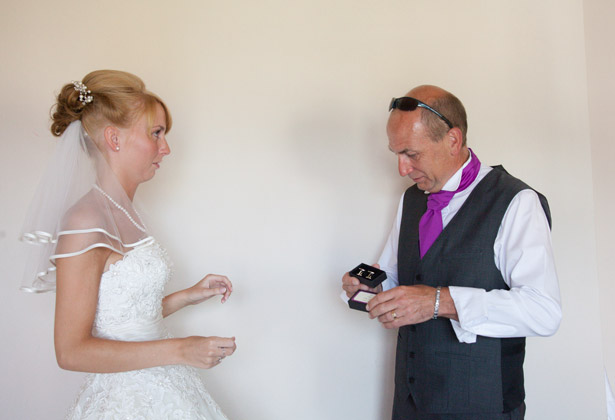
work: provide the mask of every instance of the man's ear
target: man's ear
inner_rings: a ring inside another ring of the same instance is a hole
[[[448,143],[451,155],[455,156],[459,154],[463,148],[463,135],[461,129],[457,127],[454,127],[448,131],[445,138]]]
[[[120,151],[119,137],[120,133],[116,127],[112,126],[108,126],[103,130],[104,140],[105,146],[111,151]]]

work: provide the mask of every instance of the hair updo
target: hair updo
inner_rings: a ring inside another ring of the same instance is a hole
[[[166,131],[170,131],[172,124],[172,118],[166,105],[158,96],[146,90],[145,85],[139,77],[127,72],[111,70],[100,70],[89,73],[83,78],[82,82],[87,88],[93,98],[92,102],[83,104],[79,97],[79,92],[72,83],[64,85],[57,97],[57,101],[53,109],[51,131],[54,136],[61,136],[70,123],[80,119],[86,131],[91,137],[94,132],[107,124],[112,124],[124,128],[128,127],[143,114],[147,115],[148,123],[152,126],[157,103],[163,107],[166,117]]]

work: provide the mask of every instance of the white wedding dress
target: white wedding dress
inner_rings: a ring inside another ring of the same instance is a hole
[[[128,419],[132,420],[187,419],[228,420],[206,390],[195,368],[182,365],[170,365],[118,373],[88,374],[75,402],[67,415],[67,419]],[[127,253],[123,259],[111,265],[101,278],[98,303],[93,329],[93,336],[122,341],[141,341],[162,339],[171,337],[162,322],[162,301],[165,285],[170,275],[170,265],[165,252],[153,238],[149,238],[145,243]]]

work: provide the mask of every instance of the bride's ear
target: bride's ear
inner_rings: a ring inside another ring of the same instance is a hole
[[[112,126],[106,126],[103,132],[105,145],[108,150],[113,152],[117,152],[120,150],[119,137],[120,132],[116,127]]]

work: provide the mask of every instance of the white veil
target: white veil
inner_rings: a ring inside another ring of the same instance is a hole
[[[80,121],[74,121],[67,128],[56,146],[56,150],[29,208],[21,234],[21,240],[31,245],[21,290],[32,292],[55,291],[55,259],[79,255],[97,247],[108,248],[122,255],[150,239],[145,224],[102,154],[83,128]]]

